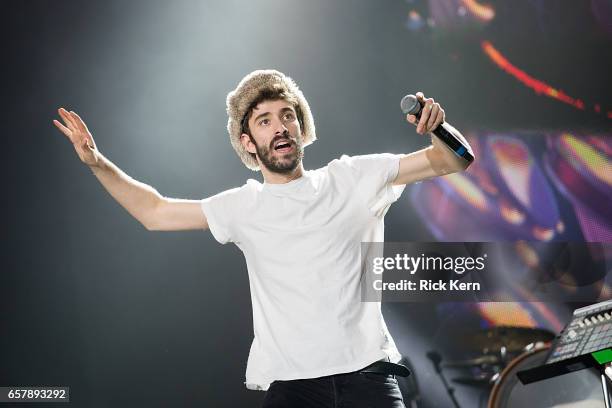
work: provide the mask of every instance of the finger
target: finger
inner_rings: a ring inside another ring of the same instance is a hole
[[[64,108],[59,108],[58,112],[60,116],[64,121],[66,125],[71,131],[76,132],[77,128],[70,115]]]
[[[71,127],[72,123],[72,120],[68,112],[68,111],[63,108],[58,109],[59,116],[63,119],[67,126]]]
[[[444,116],[445,118],[444,112],[440,107],[433,129],[434,129],[441,125],[444,121]]]
[[[427,99],[421,112],[419,123],[417,127],[417,133],[421,134],[424,133],[427,128],[427,126],[431,113],[432,101],[434,100],[430,99]]]
[[[76,124],[79,129],[85,133],[88,133],[88,130],[84,122],[76,112],[72,111],[70,111],[70,114]]]
[[[83,136],[88,142],[88,146],[93,149],[96,149],[96,145],[94,140],[85,123],[76,112],[72,111],[71,112],[71,113],[78,125],[80,130],[82,131]]]
[[[414,115],[408,114],[406,118],[409,123],[414,124],[416,123],[416,116]]]
[[[74,111],[70,111],[70,113],[79,130],[81,133],[83,139],[90,142],[91,145],[93,143],[93,141],[85,124],[81,118]]]
[[[436,123],[439,111],[439,104],[435,103],[432,106],[429,119],[427,123],[427,131],[430,132],[434,129],[435,129],[435,123]]]
[[[425,98],[423,92],[419,91],[416,94],[417,99],[422,102],[426,99]]]
[[[59,121],[54,119],[53,122],[56,127],[72,142],[72,133],[70,129],[65,126],[60,122]]]
[[[75,127],[79,132],[83,132],[83,128],[80,125],[79,121],[75,116],[75,112],[73,111],[67,111],[67,114],[71,121]]]

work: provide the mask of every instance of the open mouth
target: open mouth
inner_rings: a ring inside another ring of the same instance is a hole
[[[291,142],[287,141],[280,141],[274,146],[274,150],[279,152],[284,153],[288,152],[292,149],[292,145]]]

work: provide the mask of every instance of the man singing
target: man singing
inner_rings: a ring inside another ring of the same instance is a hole
[[[208,228],[219,243],[233,242],[243,252],[247,265],[252,300],[254,333],[246,371],[246,388],[266,391],[263,407],[404,407],[393,369],[401,357],[385,324],[379,302],[361,302],[361,242],[383,242],[385,212],[398,199],[406,184],[467,169],[469,164],[432,136],[432,146],[406,155],[378,154],[340,158],[317,170],[304,170],[302,162],[304,147],[316,141],[314,121],[307,101],[292,79],[275,70],[260,70],[249,73],[227,97],[228,131],[232,146],[245,166],[262,173],[263,183],[249,178],[244,185],[202,200],[164,198],[153,188],[129,177],[99,152],[85,124],[74,111],[59,110],[63,124],[54,119],[54,124],[70,139],[80,159],[87,165],[110,194],[133,216],[149,230],[168,231]],[[418,134],[429,133],[444,121],[445,115],[439,104],[419,93],[417,97],[424,106],[420,119],[408,114],[407,121],[417,125]],[[455,135],[471,150],[462,135],[455,129]]]

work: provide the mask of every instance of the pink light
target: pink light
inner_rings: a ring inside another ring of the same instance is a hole
[[[481,42],[481,46],[486,55],[501,69],[513,76],[522,83],[535,91],[538,95],[543,94],[549,97],[560,101],[581,110],[585,110],[585,103],[581,99],[572,97],[568,95],[561,90],[555,88],[531,76],[513,64],[493,46],[491,42],[486,40]],[[607,117],[612,120],[612,111],[607,111]],[[600,105],[594,107],[595,112],[600,112]]]

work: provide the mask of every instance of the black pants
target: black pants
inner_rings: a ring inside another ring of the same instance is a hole
[[[340,374],[310,379],[283,381],[274,381],[266,393],[263,403],[262,408],[405,408],[397,380],[393,375],[373,373],[365,373],[357,371],[352,373]]]

